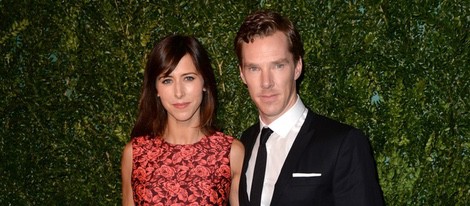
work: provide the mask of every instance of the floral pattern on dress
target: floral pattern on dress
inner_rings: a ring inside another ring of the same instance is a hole
[[[215,135],[204,137],[197,143],[188,145],[175,145],[167,143],[160,137],[155,137],[143,136],[132,139],[133,155],[132,186],[135,205],[165,205],[176,206],[223,205],[227,205],[231,182],[231,173],[229,157],[233,137],[224,134],[216,131]]]

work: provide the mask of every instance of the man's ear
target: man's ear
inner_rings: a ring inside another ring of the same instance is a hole
[[[303,68],[302,62],[302,58],[299,58],[298,62],[297,62],[295,67],[294,70],[294,79],[297,80],[300,76],[302,72],[302,66]]]
[[[240,76],[244,84],[247,84],[243,73],[242,71],[242,67],[240,65],[239,68]]]

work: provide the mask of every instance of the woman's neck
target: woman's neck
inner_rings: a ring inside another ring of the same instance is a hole
[[[200,128],[197,126],[186,126],[173,124],[169,124],[165,132],[162,137],[165,141],[171,144],[193,144],[201,140],[201,139],[204,135]]]

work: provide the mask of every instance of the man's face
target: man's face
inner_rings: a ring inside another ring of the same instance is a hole
[[[297,99],[296,88],[296,81],[300,76],[302,68],[302,62],[300,58],[296,65],[293,56],[288,47],[288,40],[285,34],[279,31],[270,36],[262,37],[257,37],[252,43],[243,43],[242,48],[242,63],[240,66],[240,75],[243,81],[247,86],[251,97],[258,109],[261,119],[267,124],[269,124],[283,114],[294,105]]]

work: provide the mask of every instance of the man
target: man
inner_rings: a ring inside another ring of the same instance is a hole
[[[383,196],[378,180],[375,164],[368,140],[360,130],[314,113],[305,107],[297,93],[296,81],[302,73],[302,59],[304,51],[300,35],[291,22],[277,13],[269,11],[258,11],[246,17],[239,30],[234,43],[239,65],[241,79],[247,86],[249,93],[259,112],[259,122],[244,131],[241,138],[245,146],[245,158],[243,166],[239,193],[240,205],[380,205],[384,205]]]

